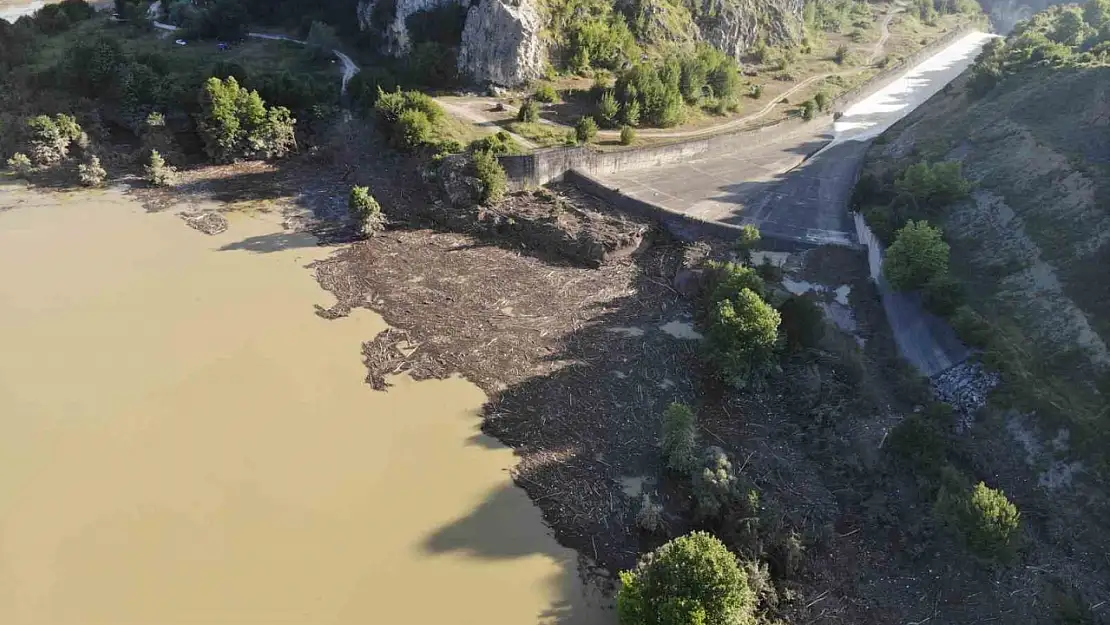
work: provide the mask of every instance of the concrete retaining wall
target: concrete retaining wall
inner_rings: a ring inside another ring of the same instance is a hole
[[[574,184],[581,190],[607,202],[619,210],[643,219],[651,220],[679,240],[693,242],[709,237],[729,240],[738,239],[742,231],[740,226],[716,221],[706,220],[683,213],[677,212],[657,204],[626,195],[584,172],[573,170],[565,172],[565,179]],[[763,237],[760,243],[760,249],[771,251],[797,251],[817,246],[823,243],[785,236]],[[855,245],[849,246],[853,248],[863,249]]]
[[[746,144],[762,142],[760,135],[804,130],[807,123],[794,119],[765,121],[761,125],[665,145],[607,152],[599,152],[586,147],[560,147],[541,150],[525,155],[500,157],[500,161],[507,173],[512,187],[518,189],[539,186],[562,179],[565,173],[573,169],[591,175],[604,175],[630,170],[683,162],[710,155],[726,153]],[[889,84],[905,71],[972,30],[968,27],[962,27],[936,40],[897,64],[887,68],[863,85],[842,94],[832,101],[834,111],[842,111]]]

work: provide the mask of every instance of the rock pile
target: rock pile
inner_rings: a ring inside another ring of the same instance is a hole
[[[1001,382],[999,374],[988,371],[979,362],[965,362],[948,369],[934,377],[931,381],[935,396],[940,400],[949,403],[964,418],[965,424],[969,424],[971,418],[986,404],[989,393]]]

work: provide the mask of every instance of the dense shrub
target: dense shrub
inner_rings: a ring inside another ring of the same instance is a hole
[[[819,92],[814,96],[813,100],[817,108],[817,110],[822,112],[826,111],[830,103],[829,96],[824,92]]]
[[[761,99],[763,92],[763,85],[755,84],[750,87],[749,96],[754,99]]]
[[[947,273],[949,260],[949,246],[943,239],[941,232],[924,221],[911,221],[899,231],[894,242],[888,249],[883,271],[892,286],[898,290],[914,290],[924,287],[929,281]]]
[[[757,226],[750,224],[745,224],[740,227],[740,232],[734,244],[734,248],[738,251],[750,257],[750,253],[761,240],[761,234]]]
[[[502,131],[496,133],[473,141],[467,146],[467,150],[471,152],[490,152],[496,156],[500,156],[523,153],[523,149],[517,144],[509,133]]]
[[[764,284],[762,279],[753,268],[729,262],[724,263],[711,260],[707,265],[708,276],[707,283],[709,287],[707,301],[711,307],[717,302],[724,300],[736,298],[743,289],[750,289],[759,295],[764,292]]]
[[[948,443],[943,429],[950,424],[951,413],[935,408],[926,413],[917,413],[906,416],[900,423],[891,430],[886,443],[888,449],[903,462],[926,484],[939,484],[941,473],[947,464]]]
[[[849,58],[849,51],[846,45],[842,44],[836,49],[834,56],[834,61],[838,64],[844,64]]]
[[[681,68],[677,59],[671,58],[660,68],[647,63],[639,63],[620,75],[615,88],[624,113],[624,123],[635,126],[642,122],[659,127],[669,127],[681,123],[685,117],[684,100],[680,90],[681,78]],[[632,102],[636,102],[634,109]]]
[[[984,317],[968,306],[964,305],[957,308],[949,318],[949,321],[961,339],[970,346],[978,348],[985,348],[989,346],[995,333],[991,325]]]
[[[962,176],[960,161],[949,161],[931,165],[927,162],[922,162],[909,166],[895,182],[895,187],[898,192],[910,196],[919,207],[942,207],[967,197],[971,187],[970,182]]]
[[[430,97],[425,94],[413,91],[402,92],[398,90],[393,92],[379,91],[375,109],[379,126],[394,147],[408,151],[414,151],[429,145],[435,144],[442,133],[441,128],[446,115],[442,108]]]
[[[701,465],[690,475],[696,508],[695,512],[698,517],[706,519],[716,518],[728,507],[735,497],[737,489],[737,479],[733,472],[732,460],[721,447],[712,446],[706,449]]]
[[[559,99],[558,93],[552,85],[548,84],[543,84],[537,88],[532,97],[532,99],[538,102],[549,103],[556,103]]]
[[[527,99],[522,104],[517,113],[517,121],[521,122],[530,123],[537,122],[539,119],[539,106],[537,102],[532,99]]]
[[[370,193],[368,187],[356,186],[350,190],[348,202],[348,215],[363,236],[372,237],[384,230],[386,221],[381,209],[380,205]]]
[[[773,363],[778,330],[781,318],[778,312],[763,300],[758,293],[749,288],[743,288],[735,297],[717,301],[710,310],[706,340],[708,359],[721,379],[734,386],[744,386],[753,381],[759,382]]]
[[[947,468],[942,478],[944,482],[937,496],[936,511],[942,522],[956,532],[969,548],[981,557],[1006,561],[1012,557],[1020,521],[1020,515],[1015,505],[1007,499],[1002,491],[987,487],[982,481],[969,490],[962,478],[953,469]]]
[[[958,308],[964,303],[964,289],[960,281],[945,273],[943,274],[935,275],[926,282],[923,289],[923,302],[925,307],[936,314],[947,317],[953,315]]]
[[[394,147],[409,151],[413,151],[431,142],[433,135],[433,129],[432,124],[427,115],[423,111],[415,109],[406,109],[401,114],[392,136]]]
[[[815,118],[818,107],[813,100],[808,100],[804,102],[803,101],[801,109],[803,119],[807,121],[813,120]]]
[[[99,158],[94,155],[90,155],[85,161],[78,166],[78,178],[81,185],[88,187],[94,187],[101,186],[107,177],[107,172],[102,166]]]
[[[598,130],[597,124],[593,118],[589,116],[582,116],[575,125],[575,134],[579,143],[588,143],[596,137]]]
[[[633,127],[627,125],[621,126],[620,137],[620,143],[625,146],[632,145],[635,141],[636,133]]]
[[[641,501],[641,505],[636,517],[636,525],[647,532],[654,532],[660,529],[663,524],[663,520],[662,516],[663,506],[652,501],[648,493],[643,493]]]
[[[17,152],[12,157],[8,159],[7,163],[8,167],[14,171],[18,176],[27,177],[33,170],[33,164],[25,154]]]
[[[31,160],[34,164],[42,166],[54,164],[68,156],[71,146],[75,143],[87,142],[87,138],[73,116],[58,114],[53,118],[43,115],[36,116],[27,120],[26,125],[28,137],[28,152]]]
[[[477,178],[481,181],[482,187],[481,202],[486,205],[495,204],[503,199],[507,189],[508,181],[506,173],[497,159],[491,152],[481,151],[473,155],[474,162]]]
[[[664,462],[669,469],[682,474],[687,474],[696,466],[697,431],[695,414],[688,406],[678,403],[672,403],[663,414],[661,445]]]
[[[668,542],[642,561],[634,570],[621,573],[622,586],[618,595],[618,617],[621,625],[693,625],[697,624],[754,625],[755,595],[749,586],[747,576],[735,557],[720,540],[705,532],[695,532]]]
[[[205,150],[211,160],[218,163],[228,163],[244,158],[278,158],[285,155],[295,147],[295,120],[288,109],[281,107],[267,107],[258,92],[244,89],[234,77],[223,80],[213,77],[206,82],[201,93],[201,112],[198,116],[198,131],[204,143]]]
[[[797,351],[816,347],[824,334],[824,316],[823,312],[812,296],[807,294],[790,296],[778,308],[781,318],[781,326],[785,334],[788,346],[792,351]]]
[[[163,157],[158,150],[152,150],[150,156],[149,162],[144,168],[144,179],[153,186],[163,187],[172,184],[174,173],[174,169],[166,163]]]

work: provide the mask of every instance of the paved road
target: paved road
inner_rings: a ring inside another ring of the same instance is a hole
[[[849,109],[835,125],[829,117],[807,123],[798,122],[770,131],[752,135],[752,144],[724,153],[693,161],[603,176],[606,182],[635,197],[660,203],[674,210],[729,223],[758,225],[768,236],[814,243],[846,243],[855,239],[847,208],[850,195],[870,139],[882,132],[941,89],[967,67],[990,36],[973,32],[909,71],[904,76]]]

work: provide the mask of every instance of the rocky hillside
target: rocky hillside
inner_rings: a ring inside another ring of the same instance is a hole
[[[437,31],[450,30],[446,25],[454,14],[461,22],[457,64],[460,71],[478,82],[511,87],[542,76],[549,65],[579,69],[593,67],[613,69],[669,46],[688,46],[703,41],[738,59],[760,41],[770,45],[796,46],[802,41],[805,0],[622,0],[615,3],[608,0],[484,0],[478,3],[455,0],[360,0],[357,11],[360,28],[378,38],[378,48],[397,57],[413,52],[414,20],[433,13]],[[846,9],[854,2],[841,0],[827,3]]]
[[[870,148],[858,196],[866,215],[889,233],[907,219],[926,218],[943,227],[952,249],[951,272],[963,282],[968,305],[977,315],[963,314],[955,323],[969,342],[985,347],[987,362],[1003,373],[1004,387],[993,403],[1016,414],[1036,414],[1046,439],[1066,431],[1074,449],[1057,453],[1061,461],[1082,457],[1091,473],[1105,472],[1110,431],[1110,219],[1110,4],[1104,0],[1083,7],[1055,7],[1018,26],[1008,39],[991,42],[968,75],[891,129]],[[901,198],[894,181],[908,166],[923,161],[958,161],[973,184],[971,199],[941,208],[910,205]]]

